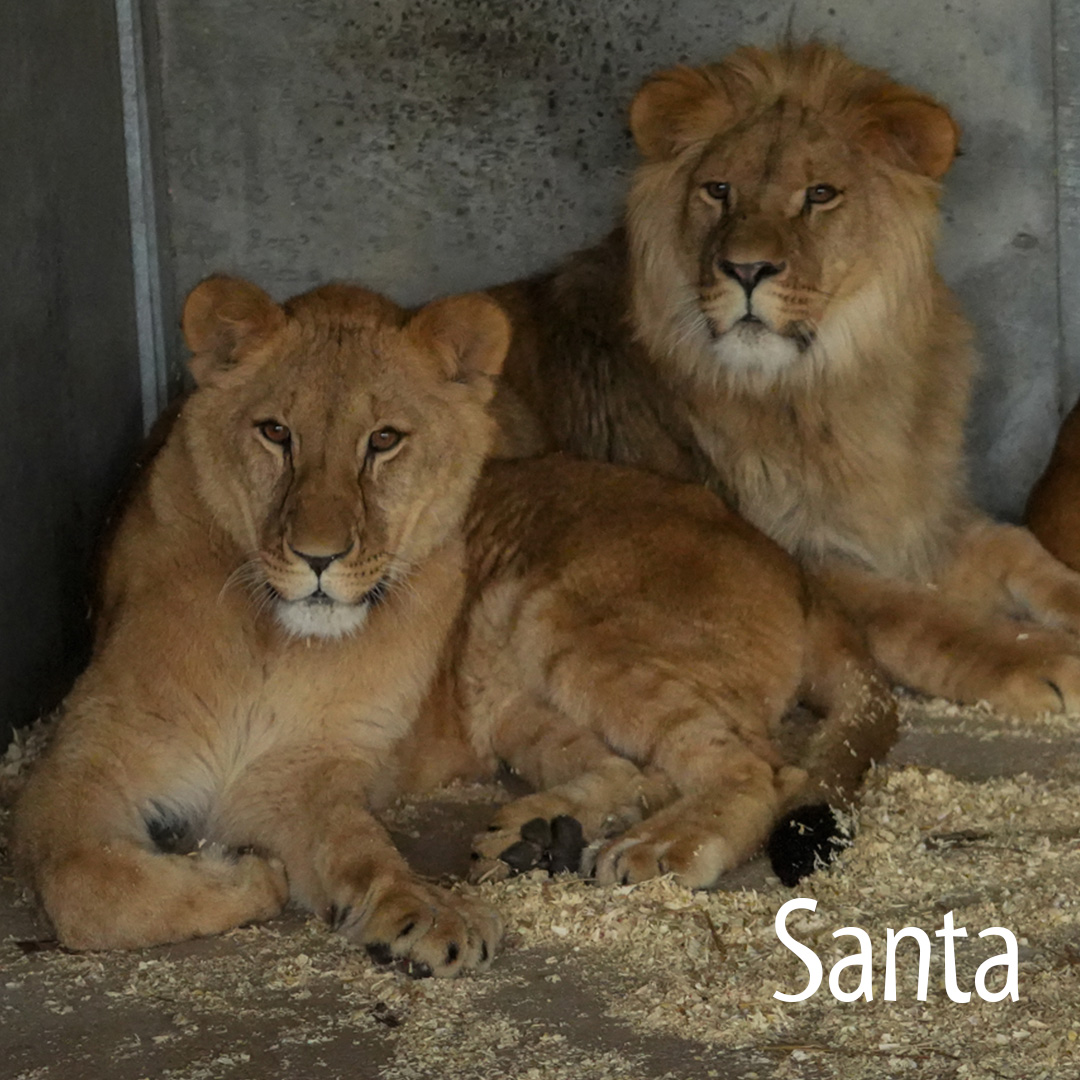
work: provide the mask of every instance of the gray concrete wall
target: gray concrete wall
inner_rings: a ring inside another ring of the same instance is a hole
[[[87,643],[88,562],[107,502],[125,471],[142,429],[129,256],[127,202],[114,12],[111,0],[36,0],[0,3],[0,432],[0,551],[3,561],[0,594],[0,747],[10,726],[28,720],[59,697],[81,664]]]
[[[177,285],[182,291],[214,268],[243,272],[283,296],[329,277],[357,278],[406,302],[505,280],[545,267],[604,233],[614,222],[634,159],[623,116],[641,78],[663,65],[714,60],[738,43],[774,43],[785,31],[791,6],[772,2],[523,0],[513,3],[484,0],[216,0],[160,0],[164,129]],[[814,0],[794,5],[793,30],[839,42],[856,57],[931,91],[951,105],[964,129],[964,155],[949,177],[942,265],[977,324],[985,361],[970,438],[976,492],[992,510],[1016,514],[1049,449],[1061,409],[1080,387],[1063,373],[1059,328],[1053,0],[904,0]]]

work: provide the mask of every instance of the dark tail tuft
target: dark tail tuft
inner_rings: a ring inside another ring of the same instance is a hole
[[[786,814],[774,829],[767,843],[767,851],[773,871],[785,886],[792,887],[816,870],[830,864],[842,850],[851,846],[854,830],[848,816],[824,803],[798,807]]]

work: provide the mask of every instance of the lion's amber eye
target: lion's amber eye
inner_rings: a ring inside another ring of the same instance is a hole
[[[710,181],[702,184],[702,189],[707,196],[714,201],[725,202],[728,200],[730,193],[730,184],[726,182]]]
[[[370,450],[376,453],[382,453],[390,450],[397,446],[403,437],[403,433],[392,427],[385,427],[371,434],[368,442]]]
[[[831,185],[825,184],[817,184],[806,189],[806,203],[819,205],[829,203],[836,199],[839,194],[838,190]]]
[[[270,442],[287,448],[291,442],[291,432],[288,427],[275,420],[266,420],[256,425],[261,435]]]

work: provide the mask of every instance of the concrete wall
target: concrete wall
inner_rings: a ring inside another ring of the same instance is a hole
[[[625,107],[643,76],[674,61],[705,62],[744,42],[771,44],[784,34],[792,7],[771,2],[520,0],[304,0],[160,0],[164,134],[177,285],[183,291],[214,268],[245,273],[283,296],[330,277],[357,278],[406,302],[505,280],[551,265],[569,251],[599,238],[614,223],[634,157],[625,126]],[[950,103],[964,129],[964,155],[949,176],[942,266],[977,323],[986,361],[970,437],[977,495],[993,510],[1015,514],[1046,458],[1062,407],[1080,387],[1064,373],[1059,328],[1053,0],[980,0],[967,4],[920,0],[815,0],[794,5],[793,31],[839,42],[860,60],[886,68]]]
[[[142,428],[129,256],[127,202],[114,11],[109,0],[73,4],[58,0],[0,4],[0,316],[0,554],[0,747],[11,725],[24,722],[59,698],[82,662],[87,642],[88,562],[107,502],[123,475]]]

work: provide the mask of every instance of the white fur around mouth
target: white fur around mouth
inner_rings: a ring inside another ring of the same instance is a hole
[[[777,376],[799,360],[800,350],[795,340],[770,330],[761,322],[740,322],[712,343],[712,351],[716,359],[733,373],[754,374],[768,378]]]
[[[275,613],[279,623],[291,636],[336,639],[357,632],[365,623],[372,605],[367,598],[357,604],[347,604],[336,602],[326,602],[320,597],[294,601],[279,600],[276,604]]]

